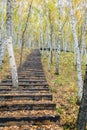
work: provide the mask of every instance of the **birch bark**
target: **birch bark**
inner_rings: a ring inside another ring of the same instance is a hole
[[[3,18],[4,16],[2,15],[4,15],[3,11],[5,3],[5,1],[3,0],[1,3],[0,16],[1,14],[0,25],[0,69],[2,66],[2,62],[4,54],[5,45],[5,41],[4,44],[2,38],[3,40],[3,22],[4,24],[3,20],[4,22]]]
[[[76,55],[74,56],[76,56],[77,66],[78,80],[78,100],[81,101],[83,91],[83,87],[82,76],[81,65],[81,61],[80,52],[78,40],[76,32],[76,25],[74,16],[72,6],[72,0],[69,0],[70,13],[71,19],[72,29],[74,41],[74,47]]]
[[[4,56],[4,54],[6,47],[7,42],[6,39],[1,41],[3,42],[0,44],[0,69],[2,67],[2,63]],[[2,43],[3,43],[3,44],[2,45]]]
[[[62,26],[61,22],[62,10],[62,3],[61,2],[63,1],[59,0],[58,3],[59,17],[59,31],[58,42],[56,56],[56,68],[55,73],[58,74],[59,74],[59,63],[60,61],[59,62],[60,58],[60,49],[61,45],[62,31]]]
[[[83,8],[84,6],[84,13],[83,13],[85,17],[84,16],[84,20],[82,30],[82,41],[81,54],[81,60],[84,54],[86,54],[86,36],[87,22],[87,11],[86,7],[87,9],[86,4],[86,0],[84,0],[83,6],[84,4]]]
[[[11,69],[12,77],[12,81],[13,87],[18,87],[18,80],[17,69],[15,61],[13,49],[12,42],[12,23],[11,10],[11,4],[12,0],[7,0],[7,12],[6,17],[7,15],[6,24],[7,38],[7,47],[9,55]]]
[[[42,26],[43,20],[43,11],[41,7],[40,8],[40,17],[39,15],[40,19],[39,17],[40,21],[39,20],[40,28],[40,43],[42,50],[42,56],[44,52],[44,48],[43,37],[43,24]]]

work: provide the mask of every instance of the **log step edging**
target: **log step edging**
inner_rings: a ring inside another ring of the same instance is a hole
[[[18,89],[19,93],[21,91],[25,91],[29,92],[27,91],[34,92],[44,92],[44,91],[49,93],[50,89],[49,91],[49,88],[20,88]],[[15,88],[13,89],[11,88],[12,86],[8,88],[2,88],[4,87],[0,88],[0,92],[3,92],[1,93],[6,92],[7,92],[11,91],[9,92],[13,91],[17,91],[17,89]]]
[[[12,125],[12,122],[15,122],[14,126],[15,125],[17,124],[15,123],[19,124],[17,123],[21,122],[23,123],[24,122],[22,121],[27,122],[30,124],[31,122],[32,125],[37,124],[37,122],[41,123],[45,122],[45,125],[47,121],[54,122],[58,122],[56,123],[60,122],[60,117],[61,116],[57,115],[52,116],[49,115],[45,116],[41,116],[43,117],[39,116],[27,117],[6,117],[0,118],[0,127],[6,125],[8,126],[10,121]]]
[[[33,82],[37,83],[35,82],[45,82],[46,83],[48,81],[44,80],[37,80],[39,79],[35,80],[37,79],[34,80],[30,79],[32,80],[28,79],[27,79],[21,78],[23,79],[19,79],[19,82],[31,82],[29,83]],[[12,82],[12,79],[5,79],[7,80],[2,80],[2,82]]]
[[[19,86],[48,86],[48,84],[46,83],[41,84],[39,83],[34,83],[36,84],[32,83],[22,82],[19,82]],[[12,83],[8,83],[10,82],[6,83],[0,83],[0,86],[12,86]]]
[[[6,111],[12,111],[25,110],[56,110],[56,104],[52,103],[40,103],[36,102],[38,103],[32,103],[28,104],[30,103],[26,104],[27,103],[23,104],[14,104],[6,105],[8,104],[2,105],[0,107],[0,111],[3,111],[1,112]]]
[[[37,94],[39,95],[33,94],[24,94],[20,93],[22,94],[18,94],[12,95],[13,94],[9,95],[5,95],[7,94],[0,95],[0,100],[5,100],[3,101],[8,100],[12,100],[16,99],[17,100],[21,99],[22,101],[22,99],[31,100],[36,100],[34,101],[43,100],[48,100],[52,101],[52,95],[50,94]]]

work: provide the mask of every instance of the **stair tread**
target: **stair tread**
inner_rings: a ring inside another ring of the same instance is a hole
[[[26,125],[33,124],[31,125],[40,124],[41,126],[41,123],[47,125],[45,124],[49,124],[51,122],[56,122],[54,123],[58,122],[56,123],[60,122],[60,115],[57,114],[53,115],[47,115],[49,114],[40,116],[40,113],[39,115],[33,116],[28,116],[30,115],[24,116],[16,116],[16,117],[8,115],[10,116],[6,117],[8,116],[4,117],[0,117],[0,126],[5,126],[3,125],[7,126],[11,126],[16,125],[14,126],[18,125],[16,126],[23,125],[28,124]]]
[[[39,85],[37,86],[49,85],[46,83],[42,84],[36,83],[38,84],[34,83],[36,84],[32,83],[20,82],[19,81],[19,86],[26,85],[24,86],[30,85],[28,86],[32,85],[36,86]],[[12,85],[12,83],[0,83],[0,86],[8,86]]]
[[[12,102],[8,101],[3,101],[5,100],[1,101],[0,102],[0,106],[5,105],[11,105],[20,104],[18,105],[23,104],[21,105],[25,104],[29,104],[27,105],[32,104],[30,105],[35,104],[37,105],[40,104],[38,105],[43,104],[47,104],[45,105],[52,104],[56,104],[52,101],[47,101],[49,100],[45,101],[47,100],[41,100],[37,102],[32,100],[23,100],[19,99],[21,100],[13,100]]]
[[[22,81],[31,82],[46,82],[46,80],[38,80],[26,79],[22,78],[21,80],[19,78],[19,81],[21,81],[24,82]],[[5,79],[7,80],[3,80],[3,82],[6,82],[11,81],[12,83],[12,79]]]
[[[27,96],[51,96],[53,94],[49,93],[28,93],[20,92],[22,93],[18,92],[11,93],[13,92],[9,93],[1,94],[0,92],[0,97],[3,96],[24,96],[22,95]]]
[[[53,116],[57,114],[56,110],[41,110],[43,111],[37,110],[38,111],[34,110],[31,111],[27,110],[19,110],[18,112],[16,111],[12,112],[14,111],[10,112],[11,111],[6,112],[8,111],[0,112],[0,119],[2,116],[2,118],[7,117],[20,117],[18,118],[23,117],[30,116],[28,117],[42,116],[48,115],[51,116],[49,115]],[[3,117],[3,116],[4,116],[5,117]]]
[[[38,101],[34,102],[28,102],[30,101],[26,102],[21,101],[20,104],[18,101],[17,103],[17,99],[15,103],[12,102],[14,101],[7,102],[7,101],[4,103],[0,103],[0,111],[13,111],[26,110],[56,110],[56,104],[52,102],[47,101],[49,102],[40,102],[42,101],[38,102],[40,101],[36,102]]]

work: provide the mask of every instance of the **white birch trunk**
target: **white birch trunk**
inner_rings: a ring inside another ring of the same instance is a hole
[[[86,52],[86,57],[85,55],[86,62],[86,66],[87,64],[87,49]]]
[[[3,42],[3,39],[2,41],[3,37],[3,32],[2,34],[3,26],[4,21],[3,23],[4,20],[3,19],[4,15],[3,17],[4,13],[3,12],[5,1],[3,0],[1,3],[1,7],[0,11],[1,15],[0,26],[0,69],[2,67],[2,63],[4,55],[4,51],[5,51],[6,44],[5,43],[7,42]]]
[[[0,69],[2,67],[2,63],[4,56],[5,51],[7,42],[5,38],[5,41],[2,41],[2,44],[0,46]]]
[[[50,50],[48,60],[48,71],[50,72],[51,65],[52,61],[52,49],[53,51],[52,44],[52,32],[49,36],[49,42],[50,46],[49,44]]]
[[[7,0],[7,17],[6,24],[7,38],[7,47],[9,55],[10,63],[11,68],[12,78],[13,87],[18,87],[18,78],[16,65],[14,55],[12,43],[12,25],[11,12],[11,3],[12,1],[11,0]]]
[[[11,69],[12,75],[12,82],[14,87],[18,87],[18,78],[16,65],[13,51],[12,41],[12,37],[9,37],[9,39],[7,39],[7,45],[9,56]]]
[[[1,19],[0,23],[1,29],[1,38],[5,37],[4,36],[5,29],[4,26],[5,22],[4,17],[5,12],[4,11],[5,6],[6,2],[7,1],[3,0],[1,2],[0,14],[1,12]]]
[[[81,60],[79,47],[78,40],[76,32],[76,26],[75,19],[73,13],[72,4],[72,0],[69,0],[70,13],[71,19],[72,29],[74,40],[74,46],[76,55],[77,65],[78,79],[78,99],[80,102],[82,97],[83,91],[83,86],[82,77],[81,64]]]
[[[49,44],[50,50],[48,60],[48,71],[50,71],[52,60],[52,59],[53,55],[52,57],[53,53],[52,55],[53,47],[52,43],[53,41],[53,25],[51,19],[51,14],[49,10],[49,17],[50,27],[49,40]]]
[[[58,3],[59,17],[59,30],[58,43],[57,49],[58,47],[58,49],[56,53],[57,53],[56,56],[56,68],[55,73],[58,74],[59,74],[59,66],[60,60],[59,62],[60,58],[60,49],[61,45],[62,31],[62,26],[61,21],[62,23],[61,19],[62,13],[61,9],[62,11],[62,5],[61,0],[59,0]]]
[[[2,65],[2,44],[1,31],[1,26],[0,29],[0,69]]]
[[[83,34],[82,34],[82,45],[81,45],[81,59],[82,59],[82,57],[86,54],[86,43],[85,43],[85,34],[87,34],[85,33],[85,29],[83,29]],[[84,26],[84,25],[83,25]],[[83,28],[84,28],[84,27]]]
[[[82,30],[82,40],[81,53],[81,60],[82,58],[86,53],[86,33],[87,29],[86,31],[87,25],[87,11],[86,7],[87,9],[86,4],[86,0],[84,0],[84,4],[83,2],[84,6],[84,14],[83,12],[84,16],[85,16],[83,25]]]
[[[40,42],[42,50],[42,56],[44,52],[44,48],[43,37],[43,24],[42,26],[43,19],[42,14],[43,16],[43,12],[41,8],[40,6],[40,22],[39,20],[40,28]]]
[[[59,74],[59,69],[60,57],[60,45],[58,45],[58,48],[56,54],[57,55],[56,58],[56,72],[54,73]]]
[[[86,10],[85,11],[85,43],[87,40],[86,41],[87,34],[87,0],[84,0]],[[87,49],[86,51],[86,66],[87,64]]]
[[[0,26],[0,45],[2,41],[2,30]]]
[[[51,65],[51,54],[50,52],[48,59],[48,70],[50,73]]]
[[[46,18],[47,16],[46,21],[46,57],[48,53],[48,48],[49,44],[48,46],[49,42],[49,31],[48,18],[48,11],[47,9]]]

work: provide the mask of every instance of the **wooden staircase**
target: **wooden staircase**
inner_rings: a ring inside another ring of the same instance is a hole
[[[46,80],[42,65],[41,60],[40,54],[39,50],[34,50],[27,58],[23,65],[21,69],[19,66],[18,71],[19,86],[18,88],[14,88],[12,85],[12,82],[11,75],[8,75],[7,78],[0,83],[0,126],[18,125],[29,124],[36,124],[40,122],[41,123],[46,124],[47,121],[54,122],[59,122],[60,120],[60,116],[57,114],[56,109],[56,105],[53,101],[53,97],[48,84]]]

